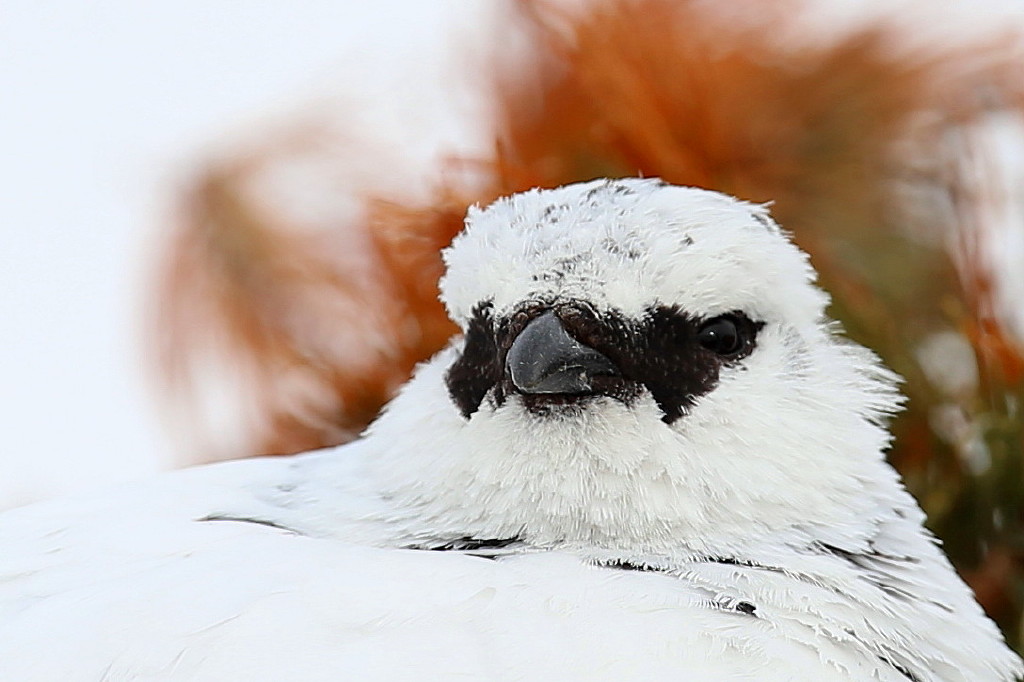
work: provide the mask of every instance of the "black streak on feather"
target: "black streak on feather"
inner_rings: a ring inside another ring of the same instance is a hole
[[[464,537],[445,541],[440,544],[422,543],[406,546],[406,549],[425,551],[447,551],[464,553],[481,559],[495,560],[499,556],[486,554],[474,554],[474,552],[483,552],[505,548],[520,542],[519,537],[491,539],[477,538],[469,536]]]
[[[749,616],[757,617],[756,612],[757,608],[756,605],[748,601],[729,601],[725,603],[718,601],[712,601],[708,602],[709,608],[732,611]],[[621,560],[601,565],[604,567],[621,570],[644,572],[661,573],[671,575],[671,571],[654,566]],[[732,563],[723,561],[722,563]]]
[[[288,532],[297,535],[303,535],[299,531],[282,525],[276,522],[266,519],[242,517],[238,517],[227,515],[209,515],[196,520],[200,522],[219,521],[228,521],[246,523],[268,527]]]
[[[500,549],[521,541],[517,538],[487,539],[468,537],[464,537],[449,541],[441,545],[426,548],[433,551],[476,551],[486,549]]]
[[[604,567],[613,569],[643,572],[659,572],[664,573],[665,571],[660,568],[644,564],[640,564],[623,560],[611,562],[604,564],[600,564]]]
[[[879,660],[891,667],[908,680],[912,682],[921,682],[920,678],[899,664],[889,659],[882,656],[878,656]]]

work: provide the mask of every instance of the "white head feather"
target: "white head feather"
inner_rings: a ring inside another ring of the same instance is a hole
[[[814,274],[805,257],[769,218],[764,208],[698,189],[669,186],[651,179],[596,182],[517,195],[470,213],[465,231],[445,254],[448,270],[441,289],[452,318],[465,328],[477,307],[490,301],[494,320],[506,319],[528,302],[585,301],[599,311],[639,321],[655,306],[673,306],[699,320],[738,310],[762,324],[754,352],[740,362],[722,367],[716,386],[670,425],[650,394],[629,405],[609,398],[590,406],[574,419],[550,419],[530,413],[515,396],[498,407],[488,400],[466,421],[448,401],[429,404],[419,386],[434,392],[457,347],[424,369],[373,430],[409,431],[392,424],[426,414],[436,423],[444,422],[458,436],[416,463],[403,456],[402,474],[432,521],[458,516],[457,525],[488,537],[518,536],[544,546],[571,543],[633,553],[733,554],[780,541],[866,542],[872,523],[912,505],[881,456],[889,437],[879,420],[899,406],[893,375],[882,368],[872,354],[836,336],[823,313],[829,298],[813,285]]]

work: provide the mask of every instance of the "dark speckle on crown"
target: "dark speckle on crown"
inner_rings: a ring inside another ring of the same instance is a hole
[[[643,252],[636,248],[632,248],[626,247],[614,238],[608,237],[601,240],[600,245],[607,253],[624,258],[628,260],[638,260],[643,256]]]
[[[569,211],[569,207],[565,204],[550,204],[545,208],[541,217],[541,224],[553,224],[557,222],[562,215]]]

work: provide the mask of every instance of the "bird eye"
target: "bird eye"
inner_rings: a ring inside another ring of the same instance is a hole
[[[697,339],[701,346],[719,355],[726,356],[734,355],[744,348],[745,342],[736,319],[728,314],[720,317],[713,318],[703,323],[697,334]]]

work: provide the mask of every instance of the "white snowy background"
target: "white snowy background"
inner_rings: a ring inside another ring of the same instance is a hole
[[[176,188],[212,149],[327,92],[359,92],[366,100],[402,97],[406,116],[414,115],[418,96],[444,98],[441,83],[450,67],[451,44],[465,38],[487,2],[379,0],[369,3],[308,0],[299,3],[192,0],[76,2],[72,0],[0,0],[0,365],[0,508],[136,477],[171,466],[171,441],[157,419],[156,398],[146,377],[141,325],[158,257],[159,233],[167,228]],[[411,135],[399,114],[377,102],[382,121],[375,135]],[[1024,1],[990,1],[988,5],[1021,20]],[[833,0],[838,22],[860,10],[857,3]]]
[[[143,306],[148,304],[162,231],[168,228],[176,188],[220,142],[258,129],[262,122],[287,115],[326,92],[357,92],[367,101],[441,87],[438,81],[449,67],[447,46],[469,20],[464,3],[382,0],[366,3],[308,0],[301,3],[109,0],[105,2],[0,0],[0,393],[0,508],[136,477],[171,466],[170,440],[160,424],[142,341]],[[394,109],[381,110],[395,126]]]

